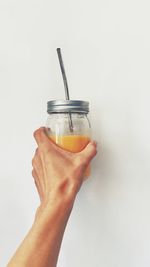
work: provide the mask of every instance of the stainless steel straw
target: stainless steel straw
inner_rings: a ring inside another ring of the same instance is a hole
[[[70,100],[69,91],[67,79],[66,75],[63,61],[62,57],[61,50],[60,48],[57,48],[57,52],[59,61],[62,74],[64,84],[65,92],[66,100]],[[69,113],[69,122],[70,132],[73,132],[73,125],[71,113]]]

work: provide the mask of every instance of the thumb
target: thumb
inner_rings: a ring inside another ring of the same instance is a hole
[[[47,134],[46,128],[45,127],[41,127],[35,131],[34,134],[33,134],[39,148],[41,148],[43,150],[47,151],[47,150],[49,151],[54,149],[55,148],[55,144],[51,141]]]
[[[85,160],[87,164],[94,158],[97,153],[97,145],[96,141],[93,141],[89,142],[85,148],[80,152],[80,156],[82,156]]]

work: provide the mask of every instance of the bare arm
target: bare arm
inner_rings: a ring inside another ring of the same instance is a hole
[[[67,152],[57,146],[46,136],[44,128],[41,128],[33,133],[38,145],[35,155],[32,161],[33,168],[32,172],[40,198],[41,202],[40,206],[37,210],[34,223],[31,229],[24,240],[7,266],[8,267],[56,267],[60,248],[63,236],[67,222],[74,204],[75,198],[83,182],[83,174],[89,163],[96,154],[96,146],[95,142],[90,142],[83,151],[76,153]]]

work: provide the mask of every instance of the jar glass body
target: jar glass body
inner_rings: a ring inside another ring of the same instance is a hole
[[[47,119],[46,124],[47,133],[51,140],[55,142],[56,144],[62,148],[71,152],[79,152],[84,149],[89,142],[91,138],[91,127],[90,122],[88,118],[88,115],[84,113],[52,113],[50,114],[49,114]],[[84,176],[88,177],[90,173],[90,166],[86,171]],[[72,122],[72,124],[73,128],[70,127],[70,122]]]

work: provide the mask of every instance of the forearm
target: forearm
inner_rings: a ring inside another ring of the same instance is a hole
[[[67,200],[60,199],[55,202],[51,203],[47,203],[44,207],[41,206],[38,211],[35,221],[30,231],[19,248],[7,267],[17,267],[15,266],[22,267],[55,267],[57,263],[61,243],[65,229],[69,216],[71,212],[74,201],[73,199]]]

